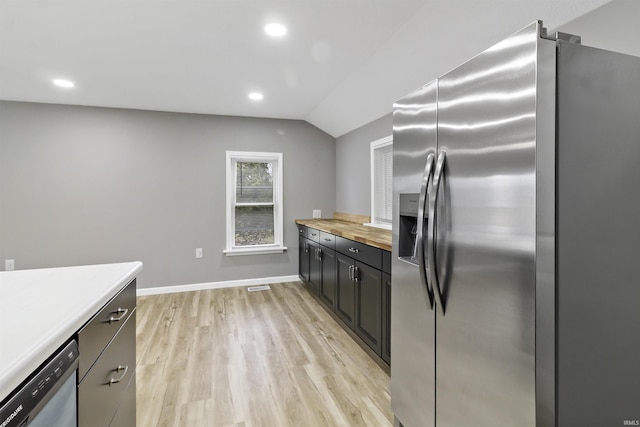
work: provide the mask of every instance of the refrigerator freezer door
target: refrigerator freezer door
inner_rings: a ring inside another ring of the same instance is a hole
[[[427,290],[421,281],[417,265],[399,259],[399,241],[400,195],[416,196],[420,191],[428,155],[436,152],[436,82],[434,81],[394,104],[394,147],[393,170],[394,174],[393,225],[391,335],[391,383],[392,409],[397,418],[406,426],[434,427],[435,417],[435,312],[430,308]],[[412,227],[405,224],[405,232],[410,233]]]
[[[539,23],[535,23],[503,41],[439,79],[438,90],[438,151],[447,153],[437,208],[435,264],[444,306],[444,315],[438,310],[436,330],[436,426],[441,427],[481,427],[512,426],[527,427],[536,425],[535,387],[536,179],[536,109]]]

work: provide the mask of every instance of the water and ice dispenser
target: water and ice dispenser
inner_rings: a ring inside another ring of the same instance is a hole
[[[401,260],[418,265],[417,237],[418,233],[418,217],[419,193],[405,193],[399,195],[399,240],[398,255]],[[427,219],[425,218],[423,229],[423,235],[426,236],[427,224]]]

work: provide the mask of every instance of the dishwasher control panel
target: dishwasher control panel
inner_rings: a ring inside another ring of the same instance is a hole
[[[64,381],[78,366],[78,346],[76,340],[71,340],[44,363],[20,386],[0,404],[0,426],[5,427],[21,426],[26,421],[33,418],[62,385]]]

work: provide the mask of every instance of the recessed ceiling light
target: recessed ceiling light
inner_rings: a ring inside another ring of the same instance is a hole
[[[251,100],[262,100],[264,97],[262,93],[257,92],[253,92],[248,95]]]
[[[287,33],[287,29],[284,25],[276,23],[272,23],[265,26],[264,29],[267,34],[274,37],[280,37],[286,34]]]
[[[54,79],[53,82],[55,85],[61,87],[66,88],[70,88],[74,87],[74,83],[68,80],[62,79]]]

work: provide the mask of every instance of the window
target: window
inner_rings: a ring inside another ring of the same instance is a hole
[[[369,225],[387,229],[391,229],[392,219],[392,207],[393,187],[392,183],[393,173],[392,169],[393,161],[393,140],[391,135],[371,143],[371,223]]]
[[[223,252],[227,255],[240,255],[274,253],[282,252],[287,249],[283,245],[283,233],[282,190],[283,186],[282,173],[282,153],[233,152],[228,151],[226,156],[227,166],[227,249]]]

